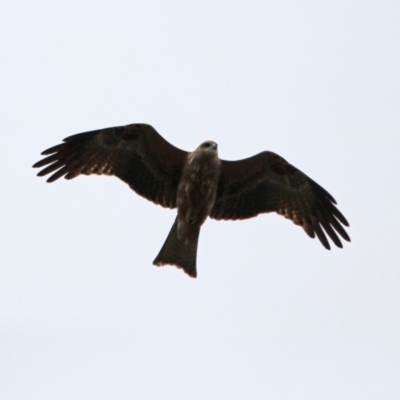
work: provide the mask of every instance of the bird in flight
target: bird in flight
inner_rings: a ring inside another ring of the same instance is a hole
[[[83,174],[114,175],[129,185],[136,193],[153,202],[166,208],[177,209],[177,216],[164,244],[153,263],[157,266],[172,265],[182,269],[191,277],[197,277],[196,262],[198,240],[201,226],[208,217],[218,220],[236,220],[252,218],[262,213],[276,212],[303,228],[310,238],[317,236],[324,247],[329,250],[330,246],[326,233],[336,246],[342,248],[341,238],[351,241],[343,226],[349,226],[347,220],[337,208],[335,199],[318,184],[277,154],[265,151],[248,158],[236,161],[225,161],[218,157],[217,142],[205,141],[192,152],[183,151],[168,143],[152,126],[145,124],[133,124],[125,126],[113,127],[78,134],[65,138],[62,143],[41,152],[46,157],[34,164],[35,168],[46,167],[39,172],[38,176],[50,175],[46,182],[53,182],[60,178],[71,179]]]

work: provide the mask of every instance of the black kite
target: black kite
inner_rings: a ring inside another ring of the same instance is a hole
[[[349,236],[341,225],[349,226],[347,220],[335,206],[336,201],[326,190],[275,153],[265,151],[249,158],[237,161],[219,160],[216,142],[205,141],[191,154],[173,146],[160,136],[149,124],[133,124],[125,126],[108,128],[74,135],[66,138],[63,143],[45,150],[42,154],[47,156],[32,167],[46,167],[39,172],[38,176],[52,174],[46,181],[52,182],[60,178],[71,179],[81,174],[115,175],[129,185],[135,192],[156,204],[169,208],[178,208],[177,217],[163,246],[153,264],[159,266],[169,264],[181,268],[192,277],[196,277],[196,255],[200,228],[208,216],[218,220],[234,220],[251,218],[261,213],[276,212],[301,226],[311,238],[317,237],[326,249],[331,249],[324,230],[337,247],[343,247],[338,235],[350,242]]]

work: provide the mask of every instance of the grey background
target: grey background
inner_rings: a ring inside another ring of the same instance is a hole
[[[0,221],[0,398],[8,399],[398,399],[400,395],[400,298],[399,215],[400,3],[396,1],[119,1],[4,1],[0,7],[1,74]],[[30,166],[40,158],[39,153],[73,133],[136,122],[149,122],[172,144],[189,151],[208,138],[218,142],[221,159],[240,159],[266,149],[277,152],[331,192],[351,224],[352,243],[329,252],[292,223],[274,214],[242,222],[206,221],[200,237],[197,281],[172,267],[156,268],[151,265],[168,233],[175,214],[142,199],[116,178],[91,176],[47,185]]]

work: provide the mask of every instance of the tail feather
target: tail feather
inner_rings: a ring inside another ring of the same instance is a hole
[[[169,265],[173,265],[184,270],[188,275],[195,278],[197,276],[196,265],[197,248],[200,229],[200,227],[194,227],[197,232],[191,232],[191,240],[186,244],[181,240],[178,239],[177,232],[177,227],[178,223],[176,219],[162,248],[153,262],[154,265],[158,266]]]

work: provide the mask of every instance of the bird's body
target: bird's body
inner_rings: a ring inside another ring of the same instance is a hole
[[[249,158],[237,161],[225,161],[218,158],[217,143],[210,141],[203,142],[194,152],[189,153],[176,148],[163,139],[149,124],[134,124],[126,126],[111,128],[79,134],[66,138],[63,143],[42,152],[49,156],[36,163],[33,167],[46,167],[37,174],[41,176],[52,173],[47,182],[52,182],[63,176],[69,180],[81,174],[96,174],[115,175],[124,181],[140,195],[164,207],[177,208],[177,217],[163,246],[153,263],[159,266],[169,264],[177,266],[193,277],[197,276],[196,263],[197,246],[201,226],[207,218],[231,220],[250,218],[264,212],[277,212],[301,226],[310,237],[317,236],[325,248],[330,248],[325,232],[338,247],[343,247],[337,234],[346,240],[351,241],[341,224],[348,226],[348,222],[336,207],[334,198],[319,185],[279,156],[271,152],[263,152]]]
[[[205,142],[194,152],[189,154],[178,187],[177,198],[178,239],[183,240],[190,239],[190,227],[202,225],[210,214],[215,201],[217,187],[219,175],[219,168],[220,162],[217,152],[217,145],[214,143]]]
[[[192,276],[196,276],[196,257],[200,228],[210,214],[215,201],[219,172],[220,161],[218,157],[216,143],[207,141],[202,144],[192,153],[188,154],[181,178],[178,185],[177,196],[177,215],[176,220],[164,245],[159,254],[154,261],[154,264],[159,266],[170,264],[181,267]]]

